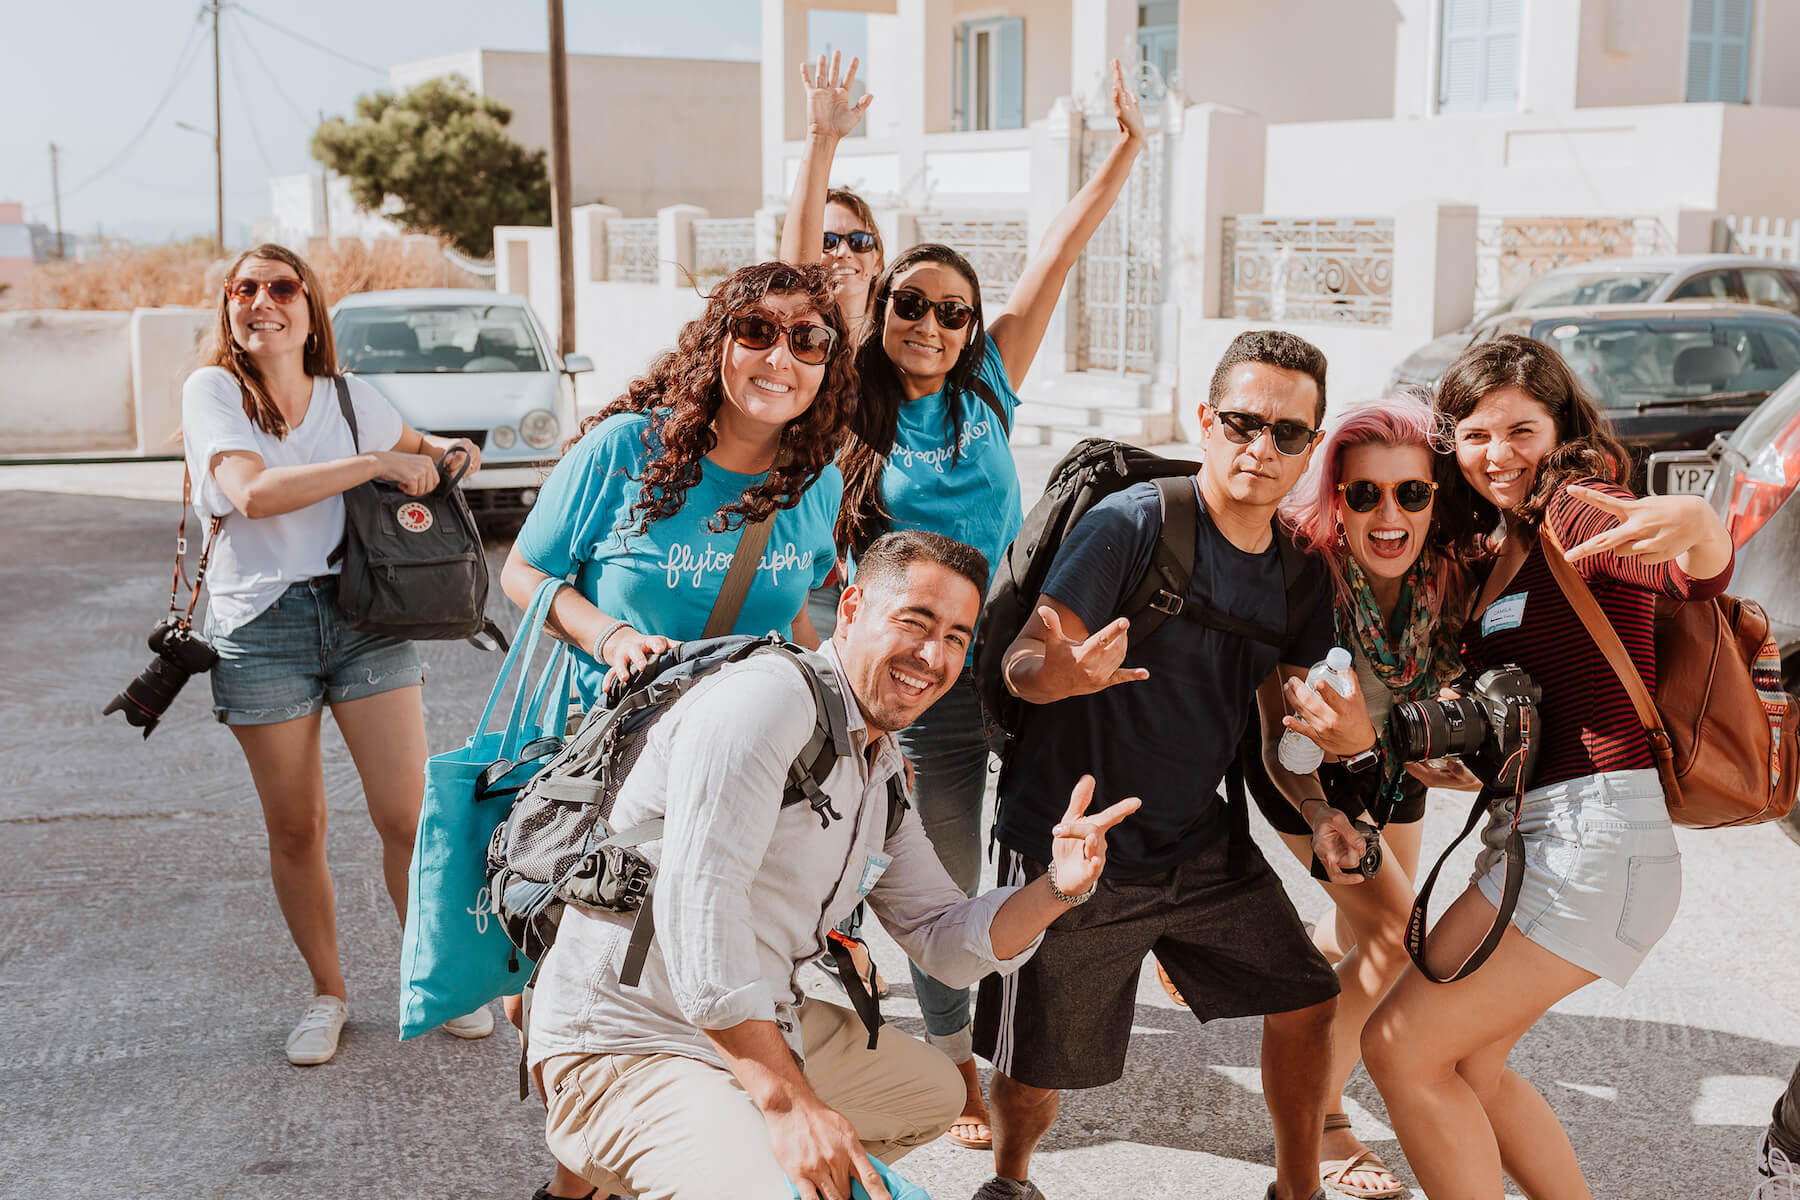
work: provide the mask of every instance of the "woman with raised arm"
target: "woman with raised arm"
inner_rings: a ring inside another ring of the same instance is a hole
[[[803,62],[801,72],[807,95],[807,133],[798,173],[781,233],[780,254],[782,261],[799,264],[823,261],[831,271],[839,307],[853,342],[860,339],[863,322],[872,302],[875,283],[885,267],[883,245],[871,207],[860,195],[848,189],[829,187],[829,173],[838,143],[858,125],[873,98],[871,93],[852,104],[850,98],[859,61],[853,58],[846,73],[839,77],[840,54],[832,54],[827,74],[827,60],[822,54],[815,69]]]
[[[1652,625],[1658,596],[1697,601],[1720,594],[1731,575],[1734,548],[1722,522],[1699,496],[1636,497],[1621,484],[1632,463],[1555,349],[1527,337],[1505,336],[1469,348],[1450,368],[1437,389],[1436,408],[1454,423],[1454,461],[1440,460],[1437,514],[1457,551],[1477,571],[1478,596],[1461,636],[1461,656],[1472,673],[1516,663],[1537,683],[1541,745],[1529,790],[1494,803],[1470,886],[1437,920],[1425,949],[1426,965],[1441,979],[1457,972],[1496,922],[1503,900],[1510,829],[1523,839],[1523,880],[1512,915],[1488,961],[1459,981],[1438,983],[1407,969],[1364,1026],[1362,1052],[1414,1173],[1431,1197],[1501,1200],[1503,1172],[1525,1196],[1548,1200],[1591,1196],[1569,1139],[1543,1096],[1505,1064],[1513,1045],[1552,1005],[1600,977],[1622,987],[1673,921],[1681,889],[1680,857],[1648,739],[1625,690],[1553,575],[1539,532],[1548,531],[1591,590],[1652,694],[1658,673]]]
[[[333,884],[326,858],[327,803],[320,744],[323,710],[329,706],[354,762],[382,848],[383,878],[399,919],[405,919],[409,867],[423,794],[426,751],[419,658],[411,642],[349,630],[338,604],[336,550],[344,535],[343,493],[370,480],[391,481],[413,496],[438,486],[438,462],[453,448],[469,454],[471,472],[479,466],[479,452],[468,440],[437,438],[412,430],[377,389],[353,376],[343,378],[364,445],[380,448],[360,451],[339,404],[337,360],[325,293],[306,262],[284,247],[266,243],[237,256],[218,298],[213,345],[182,391],[182,427],[187,471],[195,482],[194,507],[202,519],[222,518],[206,574],[207,636],[220,658],[210,675],[215,714],[230,729],[244,754],[263,810],[274,890],[286,925],[311,974],[312,997],[286,1042],[286,1057],[295,1065],[316,1065],[332,1059],[349,1012],[338,948]],[[494,1026],[486,1008],[445,1024],[446,1030],[464,1038],[486,1037]]]
[[[861,389],[843,456],[845,498],[837,529],[838,548],[850,559],[888,529],[923,528],[974,546],[994,564],[1023,524],[1019,484],[1009,440],[1017,393],[1042,340],[1069,272],[1125,185],[1146,137],[1140,106],[1114,62],[1111,100],[1121,136],[1100,167],[1051,223],[999,315],[984,319],[979,277],[964,256],[941,244],[920,244],[899,255],[878,279],[856,354]],[[980,820],[991,740],[998,734],[981,709],[969,670],[952,689],[899,737],[915,772],[915,804],[938,854],[954,880],[971,896],[978,886],[981,866]],[[973,1057],[969,991],[943,984],[912,968],[929,1040],[956,1062],[965,1079],[968,1104],[948,1136],[972,1149],[991,1147],[991,1132]],[[820,130],[849,128],[860,115],[845,84],[821,65],[818,79],[807,73],[810,109]],[[817,152],[826,160],[811,169],[812,204],[821,207],[833,139],[822,139]]]

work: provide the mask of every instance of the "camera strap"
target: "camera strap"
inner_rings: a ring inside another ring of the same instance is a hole
[[[181,619],[183,627],[191,628],[193,615],[200,595],[215,540],[225,518],[217,515],[211,518],[208,532],[192,584],[187,584],[184,571],[184,560],[187,552],[186,523],[192,500],[191,474],[184,463],[182,502],[172,577],[169,611],[174,614],[178,609],[180,589],[186,584],[190,594],[186,610]]]

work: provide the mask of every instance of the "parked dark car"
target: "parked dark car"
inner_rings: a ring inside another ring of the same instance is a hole
[[[1508,314],[1484,325],[1477,341],[1507,334],[1525,334],[1559,349],[1633,456],[1632,488],[1641,492],[1704,494],[1713,477],[1709,460],[1665,457],[1671,452],[1704,451],[1718,435],[1732,432],[1769,394],[1800,370],[1800,318],[1762,306],[1673,303],[1550,308]]]
[[[1782,657],[1784,686],[1800,696],[1800,501],[1795,498],[1800,479],[1800,379],[1799,375],[1777,390],[1729,436],[1718,440],[1709,457],[1717,467],[1707,499],[1729,527],[1737,551],[1731,592],[1759,602],[1768,614]],[[1800,811],[1798,807],[1786,824],[1790,836],[1800,842]]]
[[[1411,353],[1396,367],[1391,383],[1434,386],[1452,360],[1496,318],[1524,310],[1554,306],[1693,301],[1704,303],[1744,303],[1767,306],[1800,315],[1800,265],[1739,254],[1685,254],[1668,256],[1607,258],[1561,266],[1532,280],[1495,307],[1477,315],[1466,327],[1442,335]]]

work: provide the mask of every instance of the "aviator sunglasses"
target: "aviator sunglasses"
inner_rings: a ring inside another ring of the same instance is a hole
[[[928,310],[935,310],[938,325],[947,330],[959,330],[968,325],[974,314],[973,306],[952,298],[933,302],[921,292],[911,289],[900,289],[891,293],[890,302],[893,313],[909,323],[922,320]]]
[[[847,241],[851,250],[860,253],[868,253],[876,248],[876,237],[872,232],[859,230],[846,233],[828,232],[823,233],[823,249],[828,253],[836,250],[841,242]]]
[[[234,278],[227,281],[225,289],[228,296],[241,305],[253,304],[260,289],[266,289],[271,299],[277,303],[286,304],[294,302],[304,293],[303,284],[297,279],[288,277],[260,280],[248,278]]]
[[[1379,505],[1383,493],[1392,490],[1397,504],[1403,510],[1412,513],[1421,512],[1431,504],[1437,485],[1434,481],[1411,479],[1388,484],[1368,480],[1357,480],[1338,484],[1337,490],[1341,493],[1348,509],[1359,514],[1371,512]]]
[[[826,363],[831,356],[836,340],[836,332],[824,325],[803,322],[785,326],[770,318],[756,313],[750,313],[732,319],[728,325],[729,334],[736,344],[750,350],[768,350],[785,332],[789,349],[795,359],[804,364],[817,366]]]
[[[1270,430],[1276,450],[1284,456],[1297,456],[1303,453],[1322,432],[1298,422],[1284,419],[1271,422],[1249,412],[1220,410],[1216,415],[1223,428],[1226,438],[1234,444],[1244,445],[1254,442],[1264,430]]]

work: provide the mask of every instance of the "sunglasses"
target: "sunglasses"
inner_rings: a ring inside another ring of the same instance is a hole
[[[928,311],[935,310],[938,325],[947,330],[960,330],[969,324],[975,312],[972,306],[956,299],[947,299],[934,302],[920,292],[909,288],[891,292],[890,303],[893,313],[909,323],[922,320]]]
[[[1399,507],[1405,511],[1413,513],[1421,512],[1431,505],[1438,484],[1432,481],[1410,479],[1387,485],[1369,480],[1357,480],[1339,484],[1337,490],[1341,493],[1348,509],[1359,514],[1373,511],[1380,503],[1383,494],[1391,490]]]
[[[247,278],[234,278],[226,282],[226,294],[240,305],[249,305],[255,302],[259,290],[266,289],[271,299],[281,305],[295,302],[304,292],[304,287],[298,279],[285,277],[267,280],[259,280]]]
[[[866,253],[875,249],[877,244],[876,236],[873,232],[857,230],[846,233],[827,232],[823,233],[823,249],[828,253],[836,250],[841,242],[847,241],[851,250],[860,253]]]
[[[837,335],[829,326],[811,323],[801,323],[785,326],[767,316],[751,313],[732,319],[728,325],[729,334],[736,344],[750,350],[768,350],[785,333],[789,350],[797,361],[809,365],[822,365],[831,358]]]
[[[1266,430],[1270,431],[1277,451],[1286,456],[1299,456],[1320,436],[1321,431],[1298,422],[1284,419],[1270,422],[1252,413],[1220,410],[1216,415],[1223,428],[1226,438],[1233,443],[1242,445],[1252,443]]]

